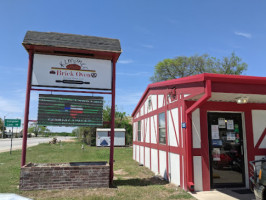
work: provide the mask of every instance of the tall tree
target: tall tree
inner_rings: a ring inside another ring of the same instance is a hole
[[[184,77],[192,75],[204,73],[204,72],[209,73],[230,74],[234,74],[238,75],[243,73],[247,68],[247,63],[241,62],[241,58],[237,57],[234,52],[229,57],[225,57],[221,60],[214,57],[210,57],[207,53],[200,56],[196,55],[190,57],[182,56],[177,57],[173,59],[165,59],[156,65],[154,75],[150,78],[152,82],[156,82],[168,80],[178,78]]]

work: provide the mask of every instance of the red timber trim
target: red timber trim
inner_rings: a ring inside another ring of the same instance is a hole
[[[168,114],[167,116],[168,112],[167,114],[168,110],[167,112],[168,108],[167,110],[168,105],[168,101],[167,94],[164,94],[164,104],[165,102],[164,106],[166,107],[165,114],[165,126],[166,142],[166,168],[167,176],[167,180],[171,180],[169,178],[169,151],[168,136]]]
[[[194,190],[194,185],[193,166],[193,162],[192,151],[193,147],[192,140],[192,112],[198,108],[202,105],[207,102],[207,101],[211,96],[211,81],[209,80],[207,80],[205,84],[205,94],[201,98],[188,108],[187,108],[185,112],[186,114],[186,122],[187,126],[186,135],[186,148],[187,154],[186,158],[187,176],[187,182],[189,189],[190,190]]]
[[[255,151],[259,150],[259,148],[266,134],[266,127],[263,132],[256,145],[255,146]]]
[[[151,145],[151,117],[147,119],[149,119],[149,142]],[[152,163],[151,156],[151,147],[150,149],[150,170],[151,168],[152,164],[151,161]]]
[[[159,144],[160,146],[159,141],[159,114],[158,112],[157,119],[157,123],[156,121],[157,125],[157,152],[158,156],[157,154],[158,158],[158,174],[160,174],[160,156],[159,152],[160,154],[159,149]],[[158,107],[158,94],[157,96],[157,109]]]
[[[178,96],[179,100],[178,98],[179,103],[178,110],[178,120],[179,136],[179,146],[183,151],[183,144],[182,127],[181,123],[182,125],[182,114],[181,109],[182,111],[181,102],[183,102],[183,100],[181,96],[181,95],[178,94],[179,98]],[[179,154],[180,164],[180,187],[183,188],[184,188],[183,182],[184,178],[183,167],[183,157],[184,153],[182,151],[182,154]]]
[[[167,147],[166,145],[150,143],[146,143],[146,145],[145,143],[146,147],[154,149],[157,149],[158,147],[158,150],[163,151],[167,151],[167,148],[169,152],[172,153],[178,154],[182,154],[184,153],[184,149],[183,149],[179,147],[175,147],[171,146]],[[144,142],[143,142],[136,141],[132,143],[135,145],[138,145],[143,146],[144,144]]]
[[[208,102],[202,106],[201,105],[200,111],[201,133],[201,152],[198,148],[193,150],[193,156],[198,156],[196,155],[202,156],[202,164],[203,190],[210,190],[210,180],[209,157],[209,144],[207,139],[208,137],[207,111],[224,112],[240,112],[244,113],[245,127],[246,137],[246,145],[247,149],[245,149],[247,156],[248,161],[254,160],[256,155],[266,155],[266,149],[258,149],[254,148],[253,131],[252,114],[251,110],[266,110],[266,104],[238,104],[230,102]],[[249,176],[251,176],[251,172],[250,167],[246,166],[244,167],[248,167]],[[189,102],[190,104],[193,102]]]
[[[202,156],[202,186],[203,191],[211,190],[210,189],[210,176],[209,151],[209,147],[208,130],[207,113],[206,109],[202,109],[201,107],[200,112],[200,122],[201,140],[201,149],[197,150],[197,152],[193,152],[193,155],[196,156]]]

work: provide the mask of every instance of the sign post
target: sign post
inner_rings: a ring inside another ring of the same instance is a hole
[[[16,127],[20,127],[21,125],[21,120],[19,119],[5,119],[4,122],[4,126],[7,127],[12,127],[11,138],[10,155],[12,152],[12,146],[13,132],[13,128]]]

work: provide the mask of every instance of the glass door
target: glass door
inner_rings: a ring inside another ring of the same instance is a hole
[[[229,187],[244,186],[244,182],[245,178],[244,175],[245,171],[244,166],[243,134],[242,125],[242,118],[240,113],[214,113],[210,112],[208,115],[208,123],[209,145],[210,164],[211,182],[212,188],[221,187]]]

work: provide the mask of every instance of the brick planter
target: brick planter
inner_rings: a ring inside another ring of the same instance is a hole
[[[71,163],[49,164],[36,164],[30,163],[26,165],[21,168],[20,183],[20,190],[25,190],[60,189],[73,189],[95,187],[109,187],[109,174],[110,166],[105,162],[77,162],[75,163]]]

